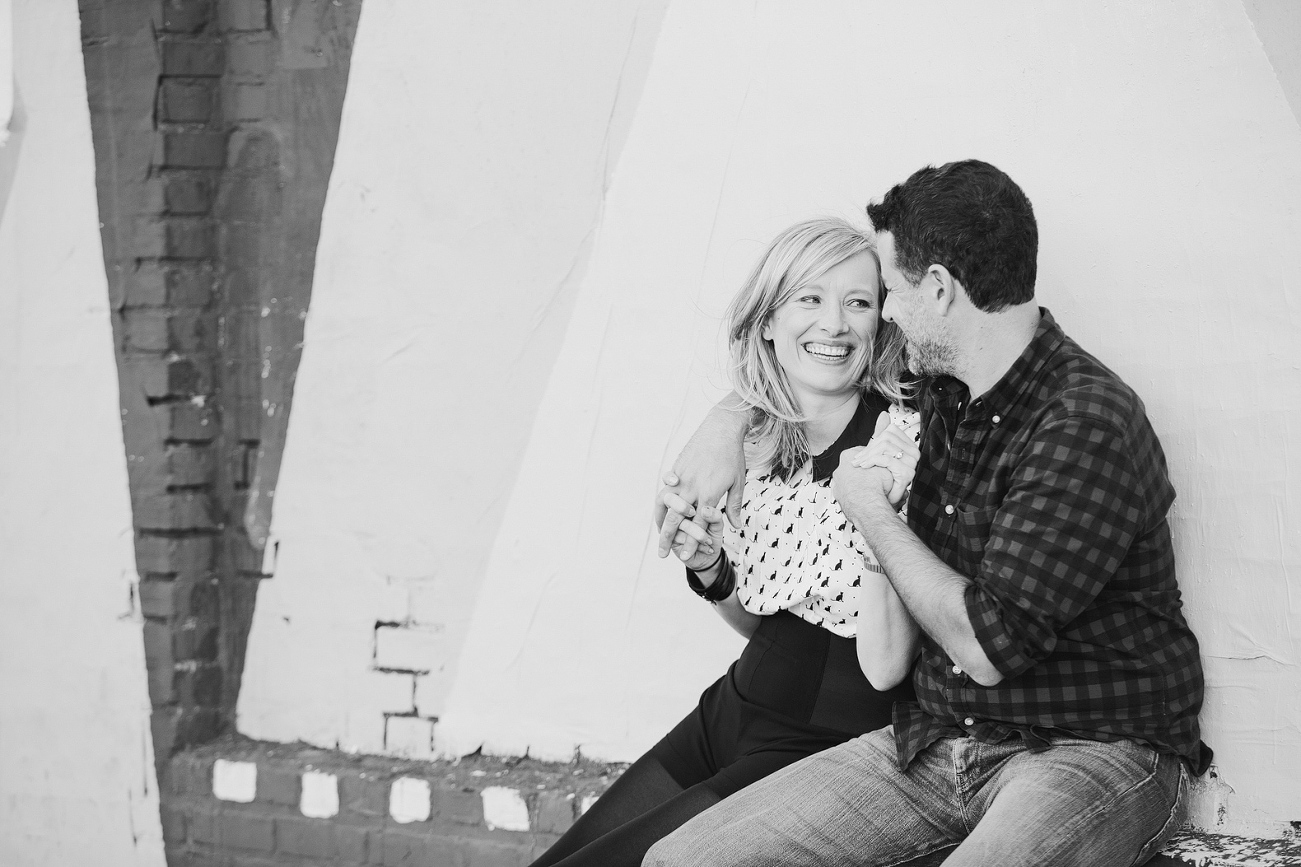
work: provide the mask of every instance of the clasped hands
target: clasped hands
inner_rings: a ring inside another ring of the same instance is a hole
[[[658,556],[665,557],[671,551],[689,568],[697,572],[711,566],[721,553],[724,515],[735,525],[739,521],[745,477],[745,462],[740,440],[733,442],[705,423],[684,448],[673,468],[663,476],[664,486],[655,498],[654,520],[659,528]],[[892,422],[888,413],[882,412],[877,420],[875,433],[868,445],[844,450],[832,479],[833,495],[849,515],[872,498],[880,498],[896,508],[902,501],[913,478],[921,454],[911,435]],[[728,495],[725,510],[716,506],[724,494]]]

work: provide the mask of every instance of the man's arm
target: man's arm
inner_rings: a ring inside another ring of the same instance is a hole
[[[1115,574],[1144,523],[1147,510],[1135,492],[1141,490],[1130,445],[1109,421],[1088,416],[1063,416],[1041,428],[1018,459],[1006,494],[990,517],[977,581],[949,568],[908,529],[892,518],[882,492],[892,481],[879,467],[861,470],[842,464],[835,477],[837,499],[872,547],[895,588],[918,623],[973,680],[988,686],[1027,670],[1055,650],[1058,631],[1091,605]]]
[[[879,467],[863,469],[848,466],[845,457],[833,480],[835,495],[845,513],[864,536],[905,607],[925,633],[939,644],[951,659],[980,685],[993,686],[1004,678],[989,658],[977,638],[967,613],[965,597],[970,580],[955,572],[935,556],[899,518],[886,497],[894,481],[889,471]]]
[[[655,500],[654,519],[660,530],[658,553],[663,558],[676,546],[681,559],[688,560],[694,555],[697,542],[704,538],[703,527],[695,534],[679,529],[684,521],[694,517],[698,506],[715,506],[725,493],[727,497],[726,514],[734,523],[739,519],[745,478],[744,437],[749,425],[749,410],[732,391],[712,409],[680,453]]]

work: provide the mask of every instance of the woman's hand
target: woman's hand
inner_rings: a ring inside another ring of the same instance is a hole
[[[719,570],[711,568],[719,562],[722,550],[723,522],[723,512],[715,507],[699,507],[694,520],[683,521],[677,534],[690,540],[690,548],[685,542],[673,544],[672,552],[688,568],[700,575],[702,583],[707,587],[717,575]],[[669,501],[665,504],[670,510],[679,511],[685,504],[679,496],[670,491],[660,496]]]
[[[889,470],[894,481],[886,497],[892,506],[899,507],[914,477],[921,453],[912,436],[897,424],[892,424],[888,412],[882,412],[878,418],[874,436],[867,446],[855,452],[850,460],[851,465],[858,468],[881,467]]]

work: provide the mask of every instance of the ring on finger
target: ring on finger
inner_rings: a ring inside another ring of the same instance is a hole
[[[902,451],[897,451],[892,457],[895,459],[901,459],[903,455]]]

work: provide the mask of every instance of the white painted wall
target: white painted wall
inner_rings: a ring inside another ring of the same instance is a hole
[[[132,526],[105,276],[98,229],[93,154],[75,1],[19,0],[13,5],[15,82],[25,108],[21,126],[0,151],[0,198],[0,544],[0,832],[0,863],[7,865],[163,865],[141,626],[133,606]]]
[[[572,0],[562,3],[443,4],[369,0],[363,5],[322,234],[302,360],[271,528],[280,548],[274,577],[260,587],[239,707],[239,726],[246,734],[378,752],[384,749],[383,713],[413,710],[412,676],[380,673],[375,665],[423,669],[413,706],[423,718],[439,715],[487,559],[599,220],[605,185],[625,136],[666,0]],[[376,621],[403,623],[390,660],[386,643],[373,659]],[[420,754],[420,725],[404,720],[399,750]]]
[[[8,128],[13,108],[13,44],[12,40],[13,30],[13,22],[11,0],[0,0],[0,147],[4,146],[9,134]]]
[[[520,151],[515,136],[490,134],[499,99],[516,92],[492,75],[450,113],[426,91],[437,51],[408,49],[396,5],[368,5],[362,23],[275,519],[282,545],[277,577],[262,585],[240,718],[248,734],[370,745],[358,732],[382,700],[360,688],[369,659],[365,631],[382,612],[413,613],[426,589],[448,612],[478,599],[465,639],[449,635],[443,658],[456,660],[455,681],[438,706],[437,748],[568,757],[575,747],[604,758],[633,758],[681,716],[739,648],[668,562],[655,560],[647,512],[659,472],[721,389],[719,314],[763,243],[787,223],[818,212],[851,213],[923,164],[977,156],[1007,169],[1033,199],[1041,225],[1040,297],[1069,332],[1125,376],[1146,400],[1181,495],[1172,518],[1189,617],[1202,640],[1210,688],[1203,722],[1224,785],[1199,792],[1196,821],[1223,831],[1274,832],[1301,815],[1301,615],[1287,583],[1301,565],[1294,431],[1301,429],[1301,349],[1296,341],[1300,280],[1288,260],[1301,234],[1301,129],[1239,0],[1084,4],[988,3],[734,2],[670,4],[598,223],[576,220],[563,197],[531,200],[569,259],[572,314],[552,320],[553,356],[540,351],[527,369],[508,363],[555,279],[504,289],[498,274],[541,249],[531,227],[479,236],[466,229],[520,218],[500,180],[557,173],[553,146]],[[559,50],[546,59],[500,51],[501,76],[525,88],[573,53]],[[396,91],[418,94],[442,123],[394,122]],[[482,44],[481,22],[444,22],[455,45]],[[449,192],[416,170],[451,164],[466,181]],[[513,376],[540,403],[504,399]],[[574,238],[597,224],[588,257]]]

